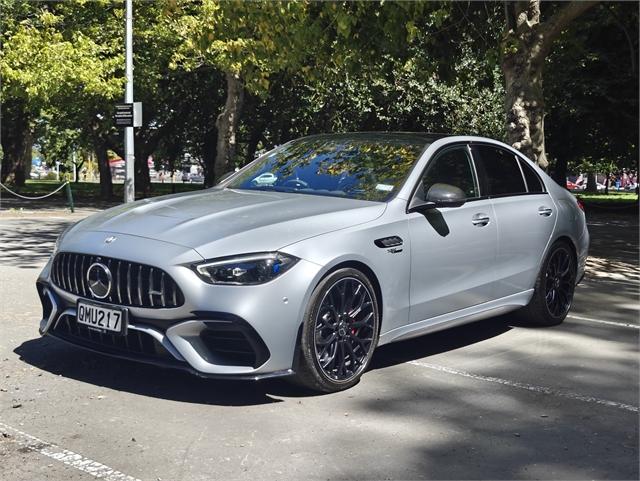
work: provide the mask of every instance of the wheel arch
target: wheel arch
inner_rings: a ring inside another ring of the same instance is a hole
[[[322,280],[336,271],[343,268],[352,268],[361,271],[370,281],[374,287],[380,321],[380,333],[383,320],[383,302],[381,285],[378,278],[373,269],[363,262],[354,259],[343,260],[332,266],[319,276],[309,291],[310,294],[316,289]],[[299,359],[300,346],[303,327],[305,320],[303,315],[298,326],[294,354],[292,365],[295,371]]]
[[[576,244],[572,238],[567,235],[561,235],[553,241],[550,245],[550,247],[556,243],[561,242],[563,242],[569,245],[575,261],[577,262],[578,257],[577,254],[577,248]]]
[[[310,300],[311,294],[325,278],[340,269],[350,268],[359,270],[367,277],[373,286],[376,296],[376,302],[378,309],[378,314],[380,317],[380,327],[382,328],[383,315],[382,314],[382,309],[384,305],[382,297],[382,288],[376,274],[373,269],[363,262],[355,259],[346,259],[332,265],[319,276],[315,280],[310,288],[306,297],[305,304]],[[300,342],[300,336],[302,332],[302,326],[305,320],[302,314],[298,328],[298,333],[296,341],[296,352]],[[306,305],[302,310],[304,312],[306,309]]]
[[[383,317],[383,301],[380,283],[374,271],[367,265],[361,261],[353,260],[346,260],[348,261],[343,261],[334,266],[326,272],[316,284],[315,288],[326,277],[337,270],[344,268],[352,268],[361,271],[369,279],[373,286],[375,291],[377,304],[380,320],[380,325],[382,325]]]

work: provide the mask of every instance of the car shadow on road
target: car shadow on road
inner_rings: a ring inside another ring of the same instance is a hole
[[[77,348],[51,337],[43,337],[26,341],[13,350],[21,361],[50,373],[94,385],[145,396],[188,403],[231,406],[259,405],[284,401],[278,397],[298,398],[321,395],[281,379],[262,380],[257,382],[200,378],[187,372],[163,368],[111,357]],[[380,347],[374,355],[370,370],[379,369],[430,356],[480,342],[507,332],[510,328],[505,320],[496,318],[441,332],[429,336]]]
[[[414,338],[404,341],[396,342],[379,347],[375,352],[369,369],[380,369],[414,360],[425,358],[481,342],[506,333],[516,325],[513,318],[495,317],[489,319],[433,333],[429,335]]]
[[[43,337],[26,341],[13,350],[23,362],[50,373],[93,385],[149,397],[196,404],[231,406],[259,405],[282,401],[271,396],[260,383],[200,378],[187,372],[175,369],[167,369],[103,355],[72,346],[51,337]]]

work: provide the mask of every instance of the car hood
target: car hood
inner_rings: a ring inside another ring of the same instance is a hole
[[[273,251],[311,237],[371,221],[382,215],[387,205],[383,203],[304,194],[224,189],[210,189],[201,192],[180,194],[149,199],[115,207],[87,218],[69,232],[92,231],[114,234],[122,233],[171,243],[194,249],[206,259],[248,252]]]

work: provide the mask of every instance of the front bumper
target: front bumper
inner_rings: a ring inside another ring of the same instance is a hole
[[[77,300],[85,298],[66,291],[53,283],[49,272],[51,262],[45,267],[36,284],[43,308],[39,332],[78,346],[105,354],[160,366],[187,370],[199,376],[244,379],[259,379],[292,374],[293,361],[300,328],[311,287],[321,268],[315,264],[300,260],[293,268],[271,282],[257,286],[217,286],[206,284],[192,271],[183,265],[162,267],[175,279],[184,294],[185,303],[177,308],[153,308],[129,307],[129,322],[126,336],[117,335],[79,325],[75,322]]]

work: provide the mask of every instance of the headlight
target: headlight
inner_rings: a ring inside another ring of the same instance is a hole
[[[253,285],[265,283],[277,277],[288,270],[297,262],[299,258],[277,252],[270,253],[260,253],[237,256],[209,261],[194,266],[197,273],[204,281],[212,284],[235,285]]]

